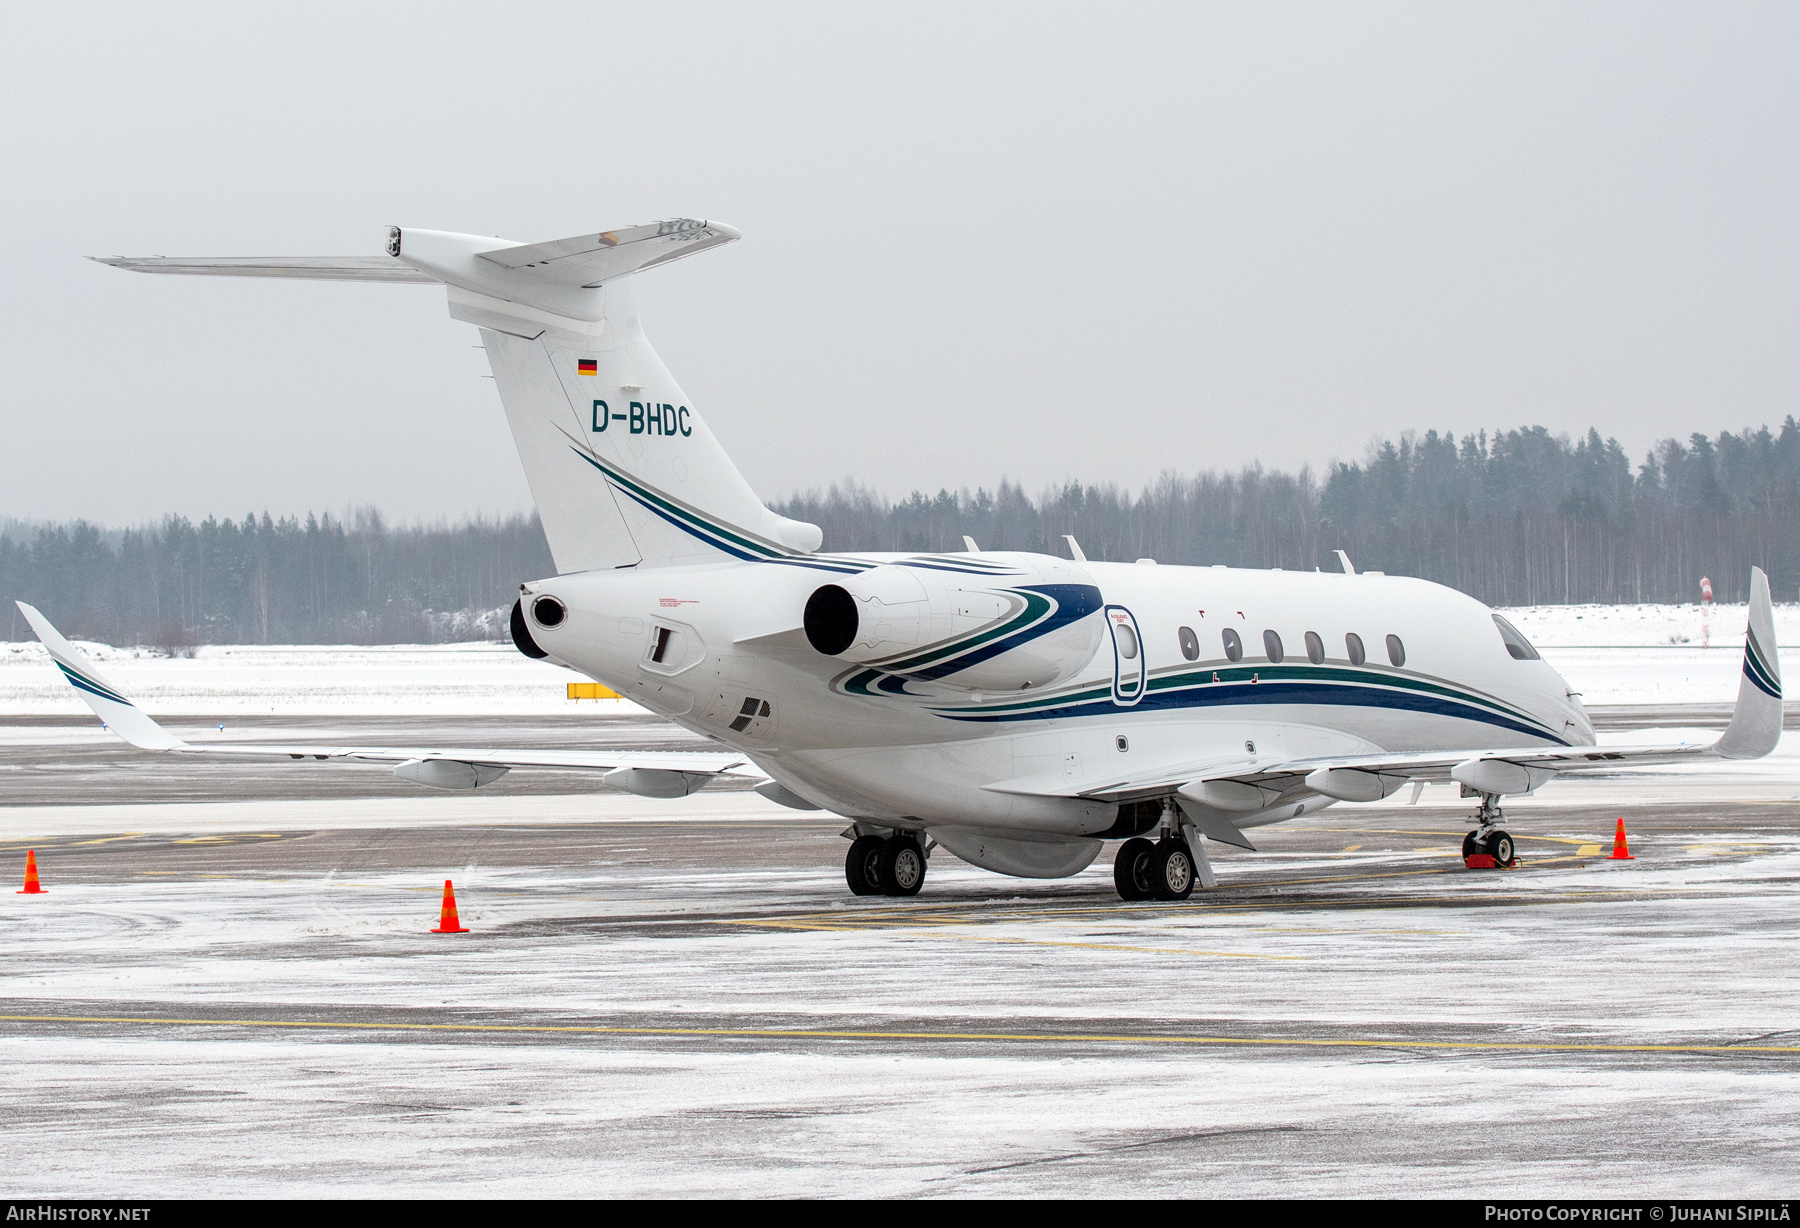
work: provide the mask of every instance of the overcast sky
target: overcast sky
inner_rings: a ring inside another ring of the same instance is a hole
[[[957,4],[6,5],[0,9],[0,230],[7,252],[0,308],[0,515],[139,521],[166,513],[294,512],[372,502],[403,518],[524,509],[530,500],[472,327],[448,320],[440,288],[144,277],[86,262],[84,255],[377,254],[389,223],[537,241],[685,214],[730,222],[745,240],[640,278],[647,329],[677,377],[764,498],[852,477],[890,495],[1016,479],[1032,490],[1067,477],[1140,485],[1162,471],[1359,459],[1371,436],[1422,428],[1597,427],[1640,455],[1654,438],[1771,422],[1800,409],[1800,6],[1785,4],[978,4]]]

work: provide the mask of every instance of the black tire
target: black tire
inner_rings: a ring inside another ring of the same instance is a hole
[[[880,894],[881,888],[876,874],[879,855],[885,842],[882,838],[870,835],[860,837],[852,842],[846,857],[845,869],[846,881],[853,894],[861,896]]]
[[[1151,841],[1138,837],[1125,841],[1120,847],[1115,857],[1114,867],[1115,887],[1121,899],[1130,901],[1152,899],[1149,863],[1156,847]]]
[[[1502,830],[1491,833],[1487,841],[1487,850],[1499,865],[1510,865],[1514,859],[1515,853],[1514,841],[1510,834]]]
[[[1462,855],[1465,860],[1470,857],[1485,851],[1484,847],[1474,831],[1470,831],[1464,838],[1462,845]]]
[[[883,894],[896,897],[910,897],[918,894],[925,878],[927,862],[923,850],[916,840],[910,836],[899,836],[884,842],[876,858],[878,880]]]
[[[1156,899],[1169,901],[1184,900],[1190,896],[1194,888],[1197,875],[1195,861],[1191,850],[1184,840],[1170,838],[1154,846],[1150,865],[1153,893]]]

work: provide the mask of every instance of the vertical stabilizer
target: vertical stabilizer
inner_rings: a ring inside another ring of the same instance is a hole
[[[728,556],[753,559],[811,552],[821,543],[818,529],[770,513],[749,486],[645,337],[638,315],[633,283],[635,271],[735,239],[738,232],[718,224],[688,220],[528,246],[440,232],[396,231],[389,249],[398,259],[448,283],[450,315],[479,326],[506,412],[559,572],[696,561]]]
[[[506,320],[489,304],[471,305],[452,294],[451,315],[479,324],[497,384],[559,571],[716,559],[778,557],[817,549],[819,530],[775,515],[761,503],[646,338],[639,322],[631,276],[625,276],[598,288],[600,316],[591,330]]]
[[[478,325],[523,466],[559,572],[707,560],[780,558],[815,551],[822,537],[817,527],[777,516],[758,499],[643,335],[631,286],[634,273],[739,239],[736,229],[704,219],[676,219],[534,244],[447,232],[390,228],[385,256],[248,258],[106,258],[108,265],[149,273],[443,284],[453,318]]]

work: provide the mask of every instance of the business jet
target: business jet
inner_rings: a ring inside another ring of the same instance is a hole
[[[1724,735],[1703,744],[1600,748],[1579,698],[1515,627],[1479,601],[1433,582],[1354,570],[1314,573],[1089,561],[1070,537],[1069,557],[978,548],[948,553],[824,553],[819,528],[777,515],[757,497],[645,338],[633,294],[641,271],[738,240],[739,231],[712,220],[679,219],[532,245],[430,230],[390,229],[385,254],[344,258],[107,258],[105,264],[146,273],[441,284],[451,318],[477,326],[559,574],[521,583],[510,617],[518,650],[582,673],[722,747],[719,751],[637,752],[188,743],[163,729],[28,605],[20,608],[66,678],[109,729],[143,751],[387,763],[403,779],[441,789],[478,789],[516,768],[595,769],[604,783],[650,798],[686,796],[725,776],[751,777],[762,796],[797,810],[826,810],[847,818],[846,884],[857,895],[915,896],[935,847],[992,872],[1047,880],[1077,874],[1115,840],[1114,879],[1121,898],[1176,900],[1216,883],[1205,841],[1252,849],[1249,831],[1344,803],[1373,802],[1415,782],[1457,782],[1476,807],[1464,853],[1514,861],[1501,803],[1573,772],[1767,755],[1780,737],[1783,704],[1767,577],[1754,569],[1739,697]]]

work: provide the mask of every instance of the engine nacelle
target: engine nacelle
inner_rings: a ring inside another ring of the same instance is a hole
[[[909,562],[882,565],[814,591],[807,603],[803,625],[810,644],[821,653],[907,679],[972,691],[1012,691],[1041,687],[1068,679],[1090,664],[1105,635],[1100,590],[1079,564],[1042,555],[986,553],[970,557],[969,569]]]

